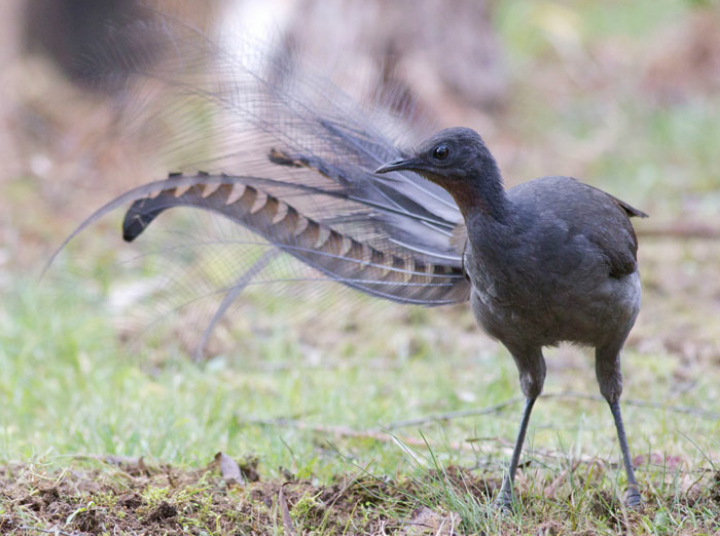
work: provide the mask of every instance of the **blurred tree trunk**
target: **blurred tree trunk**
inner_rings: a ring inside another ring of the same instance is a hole
[[[4,172],[0,173],[0,183],[18,168],[17,159],[18,150],[13,134],[13,120],[12,116],[13,108],[13,103],[8,86],[8,80],[12,75],[11,69],[19,51],[19,40],[18,31],[22,5],[21,0],[1,0],[0,5],[0,149],[0,159],[3,163]]]
[[[334,73],[339,76],[343,87],[355,87],[359,84],[392,92],[401,107],[406,98],[417,100],[421,108],[435,116],[443,99],[455,100],[459,105],[490,111],[502,105],[505,99],[507,84],[502,46],[492,24],[488,3],[482,0],[455,0],[449,3],[426,0],[298,0],[287,33],[287,47],[323,66],[332,65]]]
[[[4,68],[11,59],[15,57],[18,51],[18,33],[20,14],[22,3],[18,0],[3,0],[0,4],[0,21],[3,21],[0,25],[0,68]]]
[[[150,62],[158,60],[162,53],[161,47],[168,43],[155,40],[153,33],[148,31],[128,32],[116,31],[127,25],[141,23],[157,17],[157,13],[147,7],[157,8],[158,12],[175,16],[204,28],[207,18],[212,18],[214,12],[213,7],[226,0],[205,0],[193,3],[162,0],[25,0],[22,24],[22,44],[26,51],[42,54],[50,58],[69,79],[88,89],[113,90],[111,86],[95,84],[98,70],[112,67],[117,58],[141,53]]]
[[[142,18],[144,13],[140,8],[140,2],[132,0],[34,0],[25,0],[22,41],[25,49],[31,52],[43,54],[50,58],[68,78],[84,86],[91,86],[97,69],[104,65],[98,64],[112,46],[130,50],[139,44],[108,38],[114,28],[130,21]],[[90,56],[99,60],[85,61]]]

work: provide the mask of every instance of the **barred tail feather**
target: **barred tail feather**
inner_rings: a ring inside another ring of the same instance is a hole
[[[136,199],[126,214],[123,226],[123,236],[127,242],[136,239],[154,219],[167,209],[184,206],[207,210],[224,216],[256,233],[281,250],[299,259],[332,279],[362,292],[393,301],[430,306],[461,302],[467,299],[469,291],[468,285],[456,263],[428,263],[408,253],[382,251],[339,232],[329,226],[303,215],[292,205],[254,185],[234,180],[230,177],[201,174],[194,176],[175,176],[155,185],[156,195]],[[188,187],[182,192],[178,187]]]

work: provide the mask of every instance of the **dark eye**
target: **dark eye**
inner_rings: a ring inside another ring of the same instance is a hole
[[[433,151],[433,157],[438,160],[443,160],[447,158],[449,154],[449,149],[447,145],[438,145]]]

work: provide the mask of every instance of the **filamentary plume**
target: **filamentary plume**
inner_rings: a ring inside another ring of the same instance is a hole
[[[391,90],[364,108],[345,95],[327,79],[304,72],[292,57],[264,43],[248,43],[230,52],[225,44],[237,42],[166,17],[129,24],[118,36],[125,40],[147,41],[148,32],[163,45],[163,61],[151,55],[107,48],[97,63],[97,84],[123,82],[125,90],[117,100],[124,135],[141,141],[144,151],[162,155],[172,169],[184,170],[152,183],[138,184],[139,177],[128,177],[128,184],[136,187],[91,215],[73,235],[116,208],[131,204],[124,226],[125,240],[135,240],[162,212],[179,207],[202,209],[184,216],[194,220],[182,229],[162,228],[164,217],[159,218],[161,226],[137,242],[158,260],[160,273],[144,302],[151,311],[132,311],[150,322],[181,307],[205,307],[207,326],[196,352],[201,355],[214,327],[243,290],[261,285],[278,294],[294,295],[305,280],[312,289],[326,288],[331,282],[396,302],[430,306],[462,302],[468,298],[469,285],[462,273],[462,218],[450,194],[413,173],[403,173],[389,179],[373,173],[380,164],[401,155],[396,140],[415,141],[402,118],[382,111],[393,98]],[[211,274],[185,259],[192,251],[211,258]],[[404,108],[405,120],[413,111]],[[169,129],[170,137],[157,133]]]

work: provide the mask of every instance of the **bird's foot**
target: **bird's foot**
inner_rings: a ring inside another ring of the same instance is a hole
[[[627,507],[631,509],[639,509],[642,505],[642,499],[640,494],[636,486],[631,486],[626,490],[624,502]]]
[[[511,514],[513,511],[513,503],[512,496],[511,492],[507,492],[501,491],[495,501],[494,506],[498,510],[503,514]]]

